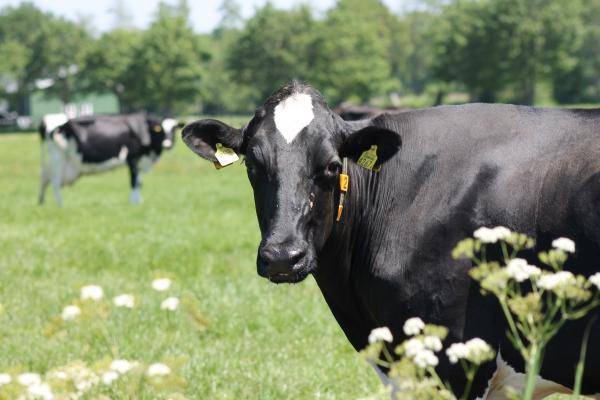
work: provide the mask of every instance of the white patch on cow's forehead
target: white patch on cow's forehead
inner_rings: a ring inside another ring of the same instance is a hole
[[[287,143],[291,143],[294,139],[314,118],[312,101],[312,97],[305,93],[297,93],[288,97],[282,101],[275,107],[274,114],[274,121],[277,129],[285,139]]]
[[[163,120],[161,125],[166,134],[167,133],[171,131],[176,124],[177,126],[177,121],[174,119],[168,118]]]

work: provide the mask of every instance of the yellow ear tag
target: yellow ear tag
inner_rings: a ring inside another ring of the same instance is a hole
[[[229,165],[239,160],[238,156],[233,149],[224,146],[220,143],[216,143],[216,149],[215,156],[221,168]]]
[[[357,163],[362,167],[366,169],[373,170],[377,160],[377,145],[372,145],[369,150],[364,151],[361,155]]]
[[[346,192],[348,191],[349,181],[349,175],[342,173],[340,175],[340,189],[342,192]]]
[[[160,125],[157,125],[153,126],[153,130],[155,133],[159,133],[163,130],[162,129]]]

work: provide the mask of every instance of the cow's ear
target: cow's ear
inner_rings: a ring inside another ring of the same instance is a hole
[[[354,130],[350,130],[345,136],[340,152],[341,157],[348,157],[357,162],[363,153],[371,149],[373,145],[377,146],[376,152],[377,160],[374,167],[377,168],[387,161],[398,152],[401,147],[401,138],[398,133],[388,128],[371,125]]]
[[[186,125],[182,132],[182,139],[189,148],[201,157],[214,162],[218,160],[215,156],[217,142],[232,149],[239,155],[242,146],[243,138],[241,130],[232,127],[220,121],[211,119],[203,119]]]

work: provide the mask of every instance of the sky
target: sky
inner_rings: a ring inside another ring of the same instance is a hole
[[[77,19],[83,16],[90,19],[94,26],[94,31],[101,32],[109,30],[114,26],[114,17],[108,12],[114,6],[118,0],[29,0],[42,9],[72,19]],[[195,30],[204,33],[211,32],[219,22],[221,17],[218,9],[223,0],[188,0],[192,13],[191,20]],[[133,24],[137,27],[144,28],[149,24],[156,9],[159,0],[122,0],[134,18]],[[275,6],[283,8],[290,8],[299,3],[308,4],[318,11],[323,11],[332,6],[336,0],[270,0]],[[246,18],[252,15],[255,9],[265,4],[268,0],[238,0],[242,8],[242,15]],[[393,10],[397,10],[403,0],[383,0]],[[17,5],[23,1],[19,0],[0,0],[0,7],[11,5]]]

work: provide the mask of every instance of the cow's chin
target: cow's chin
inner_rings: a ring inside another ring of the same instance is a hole
[[[296,267],[294,270],[288,273],[278,273],[265,276],[261,274],[262,277],[268,280],[273,283],[278,284],[286,283],[291,284],[299,283],[308,277],[315,270],[316,266],[316,261],[311,259],[308,257],[303,260],[301,265]]]
[[[292,284],[298,283],[302,281],[309,275],[309,271],[300,271],[295,273],[287,274],[276,274],[268,276],[267,279],[271,282],[277,284],[281,284],[285,283]]]

